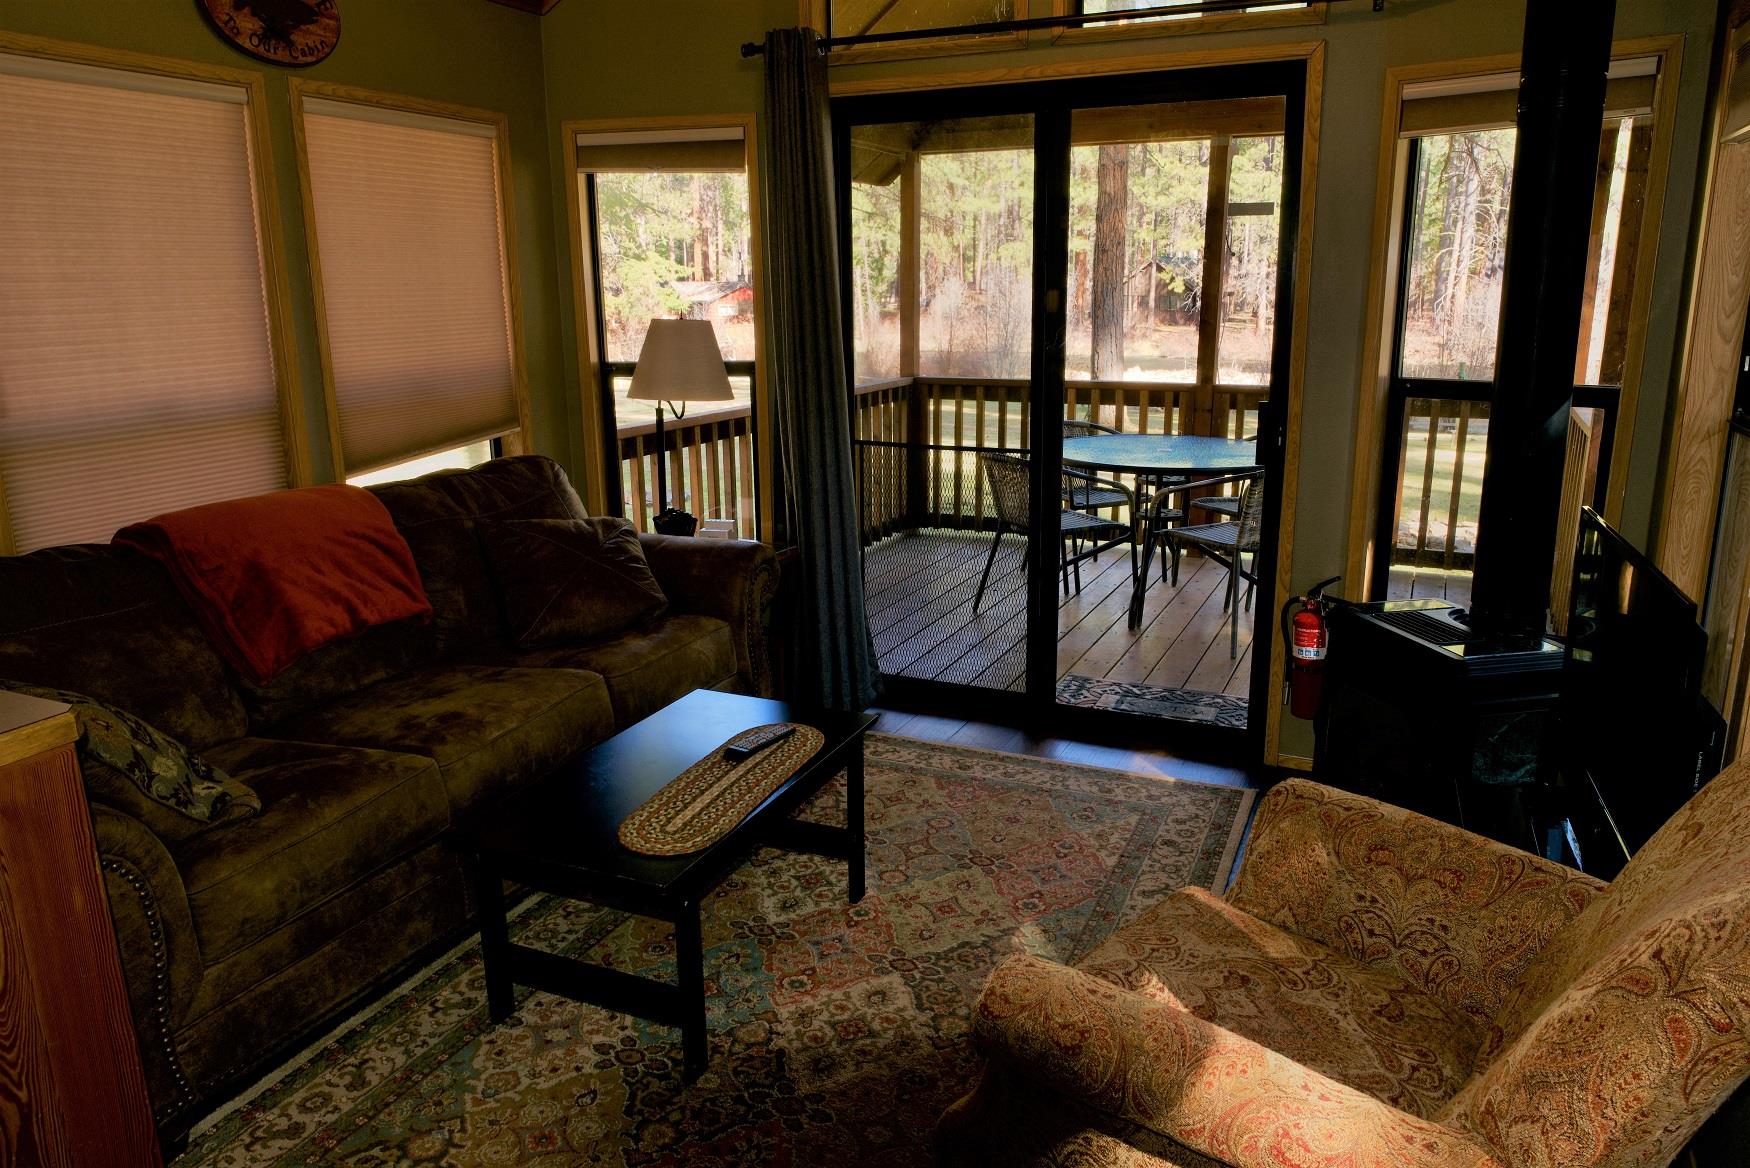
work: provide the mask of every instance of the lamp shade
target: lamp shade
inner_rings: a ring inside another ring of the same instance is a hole
[[[641,349],[627,395],[630,399],[654,401],[712,401],[733,399],[733,395],[723,359],[711,323],[707,320],[683,319],[652,319]]]

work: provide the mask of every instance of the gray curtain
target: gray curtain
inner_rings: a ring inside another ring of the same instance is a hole
[[[767,33],[765,57],[764,135],[759,148],[763,194],[768,364],[783,487],[800,571],[799,608],[794,635],[793,699],[839,709],[863,709],[877,693],[877,666],[867,622],[853,481],[854,469],[841,315],[836,216],[825,65],[813,30],[782,29]]]

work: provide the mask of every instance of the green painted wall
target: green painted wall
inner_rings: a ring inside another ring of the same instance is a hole
[[[265,73],[271,138],[297,342],[297,366],[304,399],[313,469],[320,480],[330,477],[331,460],[314,321],[314,306],[292,135],[287,78],[294,75],[497,110],[509,117],[515,193],[516,264],[523,305],[526,357],[536,448],[570,460],[570,429],[558,388],[564,381],[557,320],[555,246],[539,18],[479,0],[341,0],[342,34],[334,54],[314,67],[295,70],[270,66],[233,50],[210,29],[193,0],[8,0],[0,6],[0,29],[254,70]]]

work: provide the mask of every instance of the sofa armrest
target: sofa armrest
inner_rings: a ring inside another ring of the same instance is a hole
[[[1136,1124],[1234,1168],[1504,1168],[1492,1149],[1461,1132],[1399,1110],[1186,1011],[1039,957],[1013,957],[995,970],[976,1007],[973,1033],[985,1054],[1028,1081],[1123,1122]]]
[[[184,884],[163,842],[138,819],[102,803],[91,805],[95,841],[155,1116],[161,1125],[194,1101],[196,1092],[180,1067],[173,1036],[193,1001],[205,972]]]
[[[724,541],[641,533],[639,538],[648,562],[674,611],[717,617],[729,623],[735,640],[738,670],[746,691],[757,696],[771,696],[772,675],[766,638],[778,575],[776,556],[768,546],[754,541]]]
[[[1296,778],[1271,789],[1261,803],[1243,864],[1228,897],[1235,906],[1287,930],[1312,939],[1366,963],[1384,966],[1481,1023],[1492,1022],[1533,956],[1608,886],[1581,872],[1399,807]]]

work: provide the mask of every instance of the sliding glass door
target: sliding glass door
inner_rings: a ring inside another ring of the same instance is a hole
[[[1282,455],[1277,386],[1286,390],[1293,248],[1304,66],[1300,63],[842,100],[835,102],[844,282],[862,537],[872,634],[889,685],[951,700],[1017,704],[1054,720],[1127,716],[1170,719],[1241,741],[1263,723],[1247,716],[1266,684],[1273,568],[1278,505],[1268,485]]]
[[[849,131],[849,264],[857,451],[871,629],[883,672],[894,677],[1021,693],[1025,684],[1028,616],[1027,557],[1031,517],[1027,463],[1032,337],[1035,159],[1032,115],[857,125]]]

